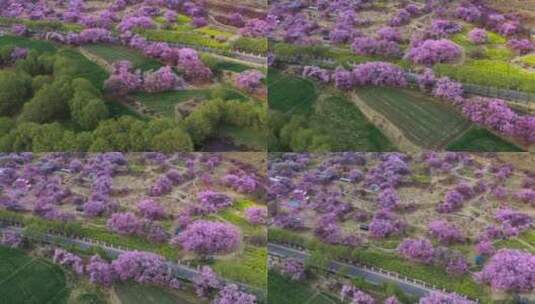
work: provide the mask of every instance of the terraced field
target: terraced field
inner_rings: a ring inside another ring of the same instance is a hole
[[[365,103],[388,119],[393,124],[400,129],[409,140],[417,145],[427,149],[440,149],[446,146],[449,142],[468,128],[471,124],[462,117],[452,108],[434,99],[414,90],[379,87],[367,87],[357,89],[357,94]]]
[[[60,267],[49,263],[44,260],[33,258],[24,254],[22,251],[0,246],[0,287],[1,303],[18,304],[58,304],[67,303],[69,292],[66,286],[66,282],[64,274]]]

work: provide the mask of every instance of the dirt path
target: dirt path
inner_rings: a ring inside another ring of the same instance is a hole
[[[367,119],[373,123],[376,127],[380,129],[383,133],[391,142],[395,144],[398,149],[403,152],[416,153],[422,150],[423,148],[417,145],[412,142],[404,135],[402,131],[389,121],[387,118],[371,108],[354,92],[350,93],[350,100],[357,106]]]

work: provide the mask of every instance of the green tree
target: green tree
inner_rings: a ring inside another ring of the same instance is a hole
[[[0,65],[6,65],[10,63],[11,61],[11,55],[15,47],[12,45],[6,45],[0,48]]]
[[[26,73],[17,73],[10,71],[0,71],[0,115],[14,115],[30,97],[32,93],[31,86],[31,78]]]
[[[36,50],[30,50],[30,51],[25,59],[17,61],[16,66],[17,70],[23,71],[34,77],[38,75],[44,75],[52,73],[52,65],[55,59],[52,55],[47,55],[49,54],[43,55],[39,54]]]
[[[31,84],[32,88],[33,91],[36,92],[40,90],[45,84],[49,84],[53,82],[53,79],[51,75],[39,75],[34,77]]]
[[[78,123],[83,129],[88,130],[93,129],[97,127],[100,121],[105,120],[109,115],[108,109],[104,102],[100,99],[92,99],[84,106],[76,119]]]
[[[67,101],[71,98],[72,92],[69,83],[65,81],[56,81],[51,84],[45,84],[35,95],[31,100],[24,105],[20,119],[23,121],[28,121],[40,123],[43,123],[66,118],[69,116],[69,111],[67,111]]]
[[[64,130],[62,126],[58,123],[54,123],[50,124],[46,124],[40,125],[34,129],[32,141],[32,152],[43,152],[62,151],[62,146],[64,134]]]
[[[178,127],[171,129],[167,130],[157,135],[152,139],[151,144],[151,150],[168,153],[177,152],[190,152],[194,149],[192,140],[189,135],[180,128]]]

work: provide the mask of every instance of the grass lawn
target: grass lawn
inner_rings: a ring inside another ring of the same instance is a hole
[[[67,303],[69,291],[66,286],[65,276],[61,268],[44,260],[28,256],[23,252],[19,250],[0,246],[0,294],[2,303],[19,304],[58,304]]]
[[[306,282],[298,282],[288,279],[280,274],[276,271],[270,271],[268,281],[268,304],[293,304],[302,303],[325,304],[332,304],[341,303],[341,302],[307,285]]]
[[[140,51],[130,48],[124,46],[107,44],[90,44],[83,47],[87,50],[87,51],[103,59],[110,64],[117,61],[123,60],[127,60],[131,62],[136,69],[140,69],[143,71],[152,70],[156,70],[163,66],[160,62],[154,59],[144,56]]]
[[[243,251],[235,256],[233,259],[229,260],[224,259],[216,260],[211,266],[220,276],[235,281],[247,284],[253,287],[265,289],[267,285],[267,247],[258,247],[251,245],[246,245]]]
[[[109,76],[107,72],[101,67],[97,64],[91,61],[75,49],[68,48],[64,48],[59,51],[59,55],[60,54],[77,62],[79,70],[79,73],[74,77],[79,77],[88,79],[97,89],[102,90],[105,81]]]
[[[175,112],[175,104],[186,101],[193,98],[198,98],[205,99],[210,97],[211,91],[209,90],[185,90],[183,91],[173,91],[158,93],[136,93],[135,97],[145,105],[157,113],[167,116],[173,117]]]
[[[434,67],[435,72],[439,75],[449,77],[462,82],[467,83],[500,88],[518,90],[528,92],[535,92],[535,73],[519,67],[502,59],[497,60],[487,59],[481,60],[471,60],[467,61],[461,65],[439,64]]]
[[[57,48],[54,44],[48,41],[39,40],[35,40],[24,37],[12,36],[6,35],[8,36],[0,36],[0,47],[11,45],[22,47],[43,52],[56,52]]]
[[[311,118],[311,126],[320,130],[321,133],[327,134],[331,141],[331,145],[332,151],[393,151],[395,148],[379,129],[369,122],[359,109],[351,103],[342,95],[333,95],[317,101],[315,107],[315,111]]]
[[[485,129],[477,126],[473,126],[459,138],[449,144],[446,149],[450,151],[466,151],[489,152],[520,152],[524,150],[504,140]]]
[[[219,57],[215,57],[208,53],[202,53],[201,58],[205,64],[209,65],[208,66],[213,72],[218,73],[224,71],[230,71],[238,73],[242,72],[246,70],[253,69],[246,65],[233,61],[220,59]]]
[[[312,81],[302,78],[282,73],[274,69],[269,69],[268,82],[268,98],[270,109],[277,110],[284,113],[295,112],[306,112],[312,108],[313,104],[317,97],[315,86]]]
[[[440,149],[445,146],[453,138],[465,130],[471,124],[452,108],[435,99],[415,90],[380,87],[367,87],[357,89],[358,96],[372,108],[383,115],[393,124],[403,132],[406,137],[414,143],[426,149]]]
[[[121,303],[126,304],[196,304],[207,303],[201,299],[196,297],[192,294],[188,294],[182,291],[176,292],[172,292],[159,287],[143,285],[133,283],[117,284],[114,288],[116,294]]]
[[[520,61],[525,64],[532,68],[535,68],[535,54],[528,54],[530,55],[526,55],[520,58]]]

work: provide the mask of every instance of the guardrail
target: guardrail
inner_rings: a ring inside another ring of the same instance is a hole
[[[61,246],[61,244],[73,244],[82,248],[97,247],[101,248],[109,254],[116,256],[123,252],[140,250],[130,248],[126,246],[121,246],[108,243],[103,241],[90,239],[85,237],[79,237],[58,233],[50,233],[48,232],[39,238],[35,237],[23,236],[33,240]],[[177,259],[177,262],[168,261],[166,262],[168,266],[172,268],[176,277],[190,281],[200,272],[200,265],[196,265],[194,269],[189,261],[182,261]],[[266,297],[265,292],[261,289],[249,286],[249,285],[223,278],[223,281],[229,284],[235,284],[243,290],[254,293],[258,298],[263,299]],[[10,223],[2,220],[0,220],[1,223],[8,224],[8,226],[0,226],[0,230],[10,230],[23,235],[24,224],[13,222]]]
[[[453,291],[438,287],[437,286],[418,279],[411,278],[404,275],[375,266],[371,265],[367,265],[350,259],[343,259],[338,261],[330,261],[336,263],[342,263],[377,274],[384,276],[391,279],[401,281],[407,284],[412,285],[419,288],[431,291],[431,290],[444,292],[445,293],[452,293],[469,300],[479,303],[479,299],[473,299],[466,296]],[[284,247],[298,251],[305,255],[310,256],[307,252],[308,250],[304,247],[300,245],[289,242],[282,243],[271,243],[275,245]],[[273,254],[273,253],[270,249],[267,254],[276,256],[280,258],[284,258],[285,256],[277,253]],[[329,271],[332,269],[325,269]]]
[[[477,84],[463,83],[463,86],[466,93],[471,94],[494,98],[498,98],[506,100],[528,104],[531,103],[535,103],[535,93],[501,88],[478,85]],[[289,57],[283,56],[277,56],[279,60],[293,64],[303,65],[303,60],[310,62],[313,65],[334,67],[338,64],[335,59],[324,57],[302,56]],[[417,74],[405,70],[408,81],[414,81],[413,77]],[[359,64],[356,62],[348,62],[348,64],[353,65]]]

